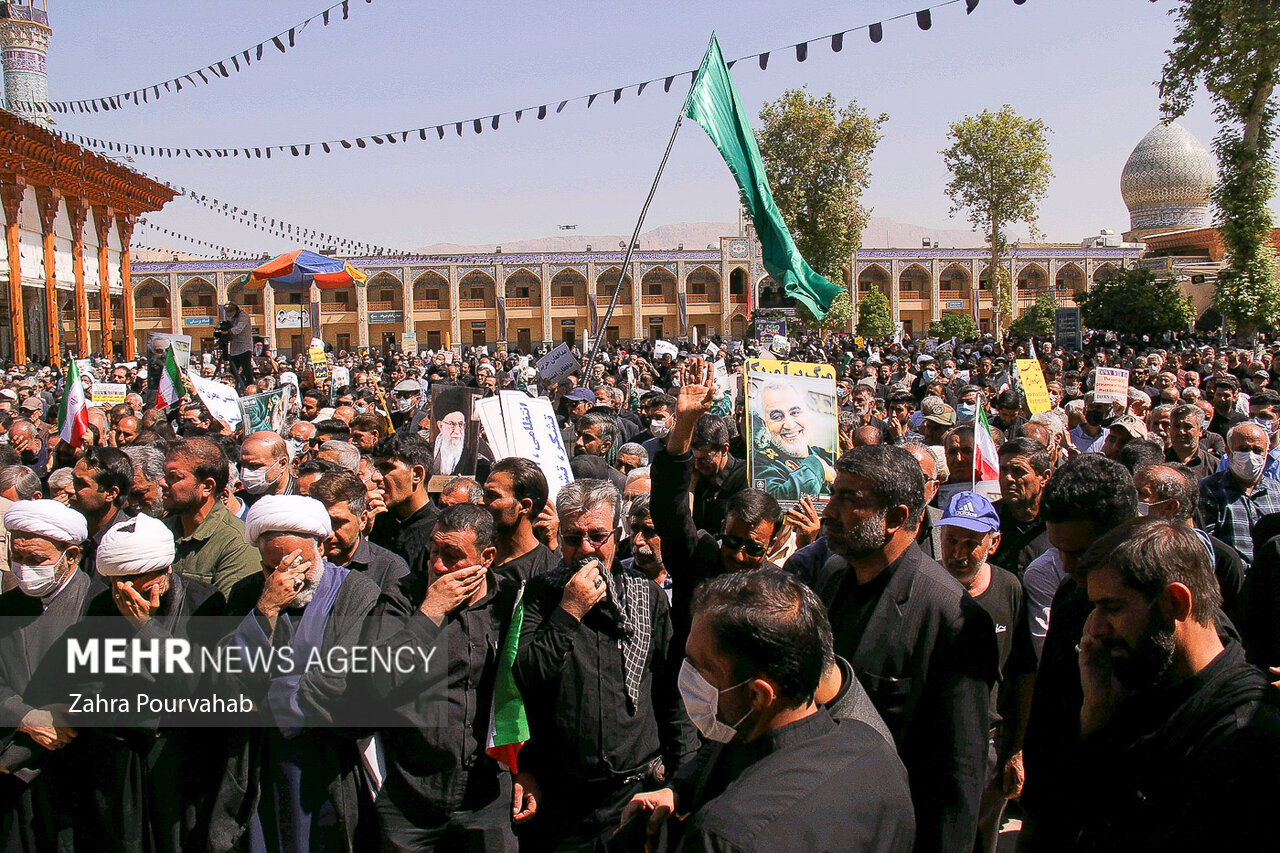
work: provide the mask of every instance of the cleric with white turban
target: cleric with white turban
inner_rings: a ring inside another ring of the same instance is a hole
[[[172,532],[163,522],[146,515],[140,515],[128,521],[114,526],[107,531],[98,547],[96,561],[96,567],[99,575],[110,578],[140,575],[169,568],[175,560],[175,543]]]
[[[77,569],[81,553],[81,544],[88,536],[87,522],[82,514],[54,500],[43,499],[15,501],[3,515],[9,535],[9,564],[13,579],[24,594],[34,598],[48,598],[61,589],[69,576]]]
[[[325,505],[314,498],[297,495],[269,495],[256,500],[245,519],[246,541],[259,550],[268,578],[259,607],[269,609],[273,606],[301,608],[310,603],[326,571],[321,544],[332,534],[331,522]]]
[[[5,525],[8,530],[42,536],[64,545],[79,544],[88,538],[87,521],[81,513],[57,501],[46,499],[34,500],[22,500],[14,502],[4,514]]]
[[[311,537],[321,542],[333,533],[327,508],[317,499],[299,495],[267,495],[255,501],[245,519],[246,541],[256,548],[260,548],[263,537],[268,534],[286,534]]]

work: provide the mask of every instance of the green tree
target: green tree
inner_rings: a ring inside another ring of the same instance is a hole
[[[1176,118],[1186,113],[1193,104],[1198,83],[1203,83],[1212,98],[1220,129],[1213,144],[1219,163],[1219,181],[1213,194],[1217,214],[1215,223],[1223,238],[1230,265],[1219,274],[1214,303],[1232,326],[1247,334],[1274,323],[1280,316],[1280,285],[1277,281],[1277,262],[1269,244],[1272,220],[1268,204],[1276,189],[1276,173],[1271,154],[1276,132],[1276,107],[1271,101],[1280,72],[1280,2],[1276,0],[1180,0],[1170,14],[1177,16],[1178,30],[1163,70],[1160,88],[1165,114]]]
[[[1055,313],[1060,306],[1056,299],[1050,293],[1044,293],[1011,324],[1011,330],[1021,338],[1050,338],[1054,335],[1055,327]]]
[[[1186,330],[1196,317],[1190,297],[1183,296],[1176,281],[1172,279],[1157,280],[1155,273],[1148,269],[1134,266],[1123,269],[1117,277],[1100,282],[1087,292],[1082,291],[1075,294],[1075,299],[1081,310],[1081,320],[1086,327],[1102,330],[1111,330],[1123,334],[1154,334]]]
[[[824,319],[819,322],[803,303],[796,302],[796,314],[807,328],[818,333],[824,341],[833,332],[846,332],[853,317],[853,305],[848,289],[844,289],[833,300]]]
[[[929,335],[941,341],[955,337],[961,340],[973,339],[978,335],[976,323],[970,313],[963,311],[943,312],[940,319],[930,324]]]
[[[945,189],[952,203],[952,214],[966,210],[972,225],[987,237],[991,270],[999,270],[1007,248],[1005,229],[1016,222],[1025,222],[1034,232],[1037,219],[1037,207],[1046,195],[1053,174],[1047,140],[1049,129],[1042,120],[1023,118],[1007,104],[998,112],[984,111],[977,116],[966,117],[950,125],[948,135],[951,145],[941,153],[952,176]],[[997,274],[992,288],[996,335],[999,336],[1001,320],[1010,314],[1008,277]]]
[[[869,214],[859,201],[870,180],[870,162],[881,136],[880,127],[888,118],[885,113],[873,118],[854,101],[839,109],[832,93],[818,100],[803,89],[788,89],[778,100],[764,103],[760,115],[762,126],[756,135],[775,201],[797,246],[811,268],[838,284],[854,250],[860,245],[861,231]]]
[[[894,334],[895,325],[890,314],[889,300],[876,287],[858,302],[858,319],[856,329],[856,335],[869,339],[887,337]]]

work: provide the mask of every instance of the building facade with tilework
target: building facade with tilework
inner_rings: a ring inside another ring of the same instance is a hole
[[[718,249],[635,252],[625,279],[622,275],[623,251],[354,258],[350,262],[368,276],[364,286],[283,296],[269,289],[247,292],[241,280],[252,265],[242,261],[192,261],[134,264],[131,285],[138,342],[151,330],[191,334],[195,346],[211,346],[221,307],[229,298],[251,313],[256,332],[280,352],[295,352],[311,338],[313,302],[318,303],[320,337],[338,349],[399,347],[404,333],[414,333],[420,349],[502,342],[526,352],[539,345],[581,339],[603,320],[620,277],[623,287],[604,333],[611,339],[706,337],[719,334],[744,336],[753,309],[794,310],[759,260],[759,243],[747,235],[722,237]],[[983,327],[990,323],[990,294],[973,290],[987,268],[984,248],[967,249],[866,249],[850,258],[860,296],[877,286],[889,297],[895,318],[917,335],[946,311],[971,311],[976,299]],[[1043,246],[1015,248],[1010,259],[1019,310],[1047,290],[1068,305],[1072,293],[1137,260],[1139,248]]]

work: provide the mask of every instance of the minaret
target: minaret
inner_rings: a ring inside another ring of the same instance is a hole
[[[26,120],[51,125],[52,121],[44,105],[48,104],[48,85],[46,67],[47,54],[52,32],[48,24],[47,0],[0,0],[0,61],[3,65],[5,102],[7,109]]]

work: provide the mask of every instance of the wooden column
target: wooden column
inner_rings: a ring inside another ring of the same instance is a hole
[[[91,354],[91,349],[88,326],[88,309],[85,283],[83,234],[89,208],[79,199],[68,197],[66,201],[67,211],[72,233],[72,248],[74,291],[74,311],[76,335],[77,357],[88,358]]]
[[[124,341],[124,360],[133,361],[136,357],[135,325],[131,275],[130,245],[134,223],[133,217],[126,214],[118,214],[116,220],[121,247],[122,311],[123,337]],[[171,290],[170,299],[175,298]]]
[[[9,294],[9,319],[12,343],[12,356],[15,364],[25,364],[27,360],[21,275],[20,250],[20,208],[26,186],[15,176],[4,176],[0,185],[0,200],[2,200],[5,219],[5,233],[8,256]]]
[[[49,358],[52,365],[61,366],[61,330],[56,278],[54,227],[57,210],[61,200],[61,193],[56,189],[37,186],[35,190],[42,232],[43,264],[45,292],[46,330],[48,338]]]
[[[114,360],[113,330],[109,267],[109,239],[112,221],[112,213],[108,208],[101,206],[93,206],[95,233],[98,243],[98,264],[100,283],[100,333],[103,356],[110,360]]]

